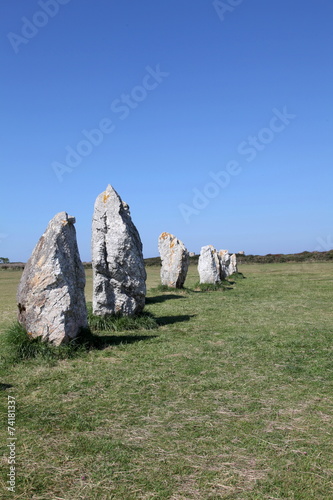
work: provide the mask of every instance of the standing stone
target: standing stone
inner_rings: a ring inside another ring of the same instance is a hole
[[[220,262],[215,248],[211,245],[208,245],[201,248],[198,264],[198,270],[200,278],[200,283],[213,284],[220,282]]]
[[[189,254],[183,243],[171,234],[164,232],[159,236],[158,247],[162,263],[161,271],[160,273],[162,285],[166,285],[173,288],[182,288],[186,278],[189,262]]]
[[[238,272],[237,263],[237,258],[236,254],[232,254],[230,258],[229,271],[229,275],[231,275]]]
[[[225,279],[231,275],[238,272],[237,267],[237,259],[236,254],[229,255],[231,254],[226,250],[220,250],[218,253],[221,265],[221,279]]]
[[[85,274],[78,249],[74,224],[76,220],[65,212],[60,212],[50,221],[46,230],[40,239],[24,269],[19,285],[17,295],[18,311],[18,320],[25,328],[32,338],[40,337],[44,341],[48,341],[56,345],[67,342],[75,338],[82,327],[87,327],[87,313],[84,293],[85,281]]]
[[[218,253],[219,258],[220,262],[221,274],[221,278],[222,280],[227,278],[230,274],[229,268],[230,264],[230,255],[228,251],[229,250],[220,250]]]
[[[122,201],[117,192],[109,185],[106,190],[98,196],[95,203],[92,226],[92,257],[93,279],[93,314],[101,316],[118,314],[129,316],[135,315],[143,310],[145,304],[146,284],[145,286],[146,274],[142,251],[142,243],[138,232],[132,221],[128,205]]]

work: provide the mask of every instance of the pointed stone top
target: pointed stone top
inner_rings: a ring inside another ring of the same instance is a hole
[[[112,187],[109,183],[104,193],[109,194],[109,195],[113,194],[120,198],[120,196],[113,186]]]
[[[116,194],[116,190],[110,185],[112,184],[108,184],[108,185],[105,191],[108,192],[115,192]]]
[[[122,202],[121,198],[115,189],[109,184],[106,188],[105,191],[101,192],[97,197],[95,203],[95,207],[98,206],[100,207],[100,210],[109,209],[112,207],[121,206]]]
[[[106,190],[99,194],[95,202],[95,208],[98,204],[102,210],[107,209],[122,211],[130,216],[130,208],[128,204],[124,201],[121,198],[117,191],[109,184],[106,189]],[[107,207],[102,207],[107,204]]]
[[[106,189],[103,193],[101,193],[100,197],[102,197],[103,203],[106,203],[110,198],[112,199],[116,198],[120,201],[121,200],[119,195],[113,187],[109,184]]]
[[[70,224],[75,224],[76,220],[74,216],[70,216],[66,213],[68,212],[63,211],[56,214],[50,222],[49,220],[49,224],[53,224],[52,225],[60,223],[63,225]]]
[[[169,237],[171,238],[175,238],[175,236],[170,233],[166,232],[163,232],[159,237],[159,239],[165,239]]]

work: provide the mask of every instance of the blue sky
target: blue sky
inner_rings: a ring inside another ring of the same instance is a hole
[[[90,260],[91,224],[94,200],[110,183],[131,207],[132,218],[140,233],[146,257],[157,256],[157,236],[165,231],[175,234],[190,250],[198,253],[203,245],[258,254],[326,250],[332,247],[332,163],[333,151],[332,94],[333,1],[329,0],[241,0],[209,1],[171,0],[167,2],[123,0],[2,0],[0,6],[1,76],[1,139],[0,160],[2,169],[0,235],[0,255],[15,261],[26,261],[51,218],[60,210],[76,216],[77,235],[82,260]]]

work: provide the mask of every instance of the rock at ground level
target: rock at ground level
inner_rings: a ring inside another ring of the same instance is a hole
[[[199,257],[198,269],[200,277],[200,283],[215,283],[224,280],[234,273],[237,273],[237,259],[236,254],[229,255],[228,250],[220,250],[218,253],[215,248],[211,245],[203,246]]]
[[[78,249],[74,224],[76,220],[65,212],[60,212],[50,221],[45,232],[40,239],[24,269],[19,285],[17,295],[18,311],[18,320],[25,328],[32,338],[40,337],[44,341],[48,341],[56,345],[70,341],[77,336],[81,328],[87,327],[87,313],[84,293],[85,281],[85,274]]]
[[[219,258],[217,254],[216,249],[212,245],[208,245],[201,248],[198,264],[198,270],[200,278],[200,283],[211,284],[217,283],[221,280],[220,275],[220,265]]]
[[[160,275],[162,285],[166,285],[173,288],[182,288],[185,282],[189,263],[189,254],[183,243],[170,233],[164,232],[159,236],[158,247],[162,264]]]

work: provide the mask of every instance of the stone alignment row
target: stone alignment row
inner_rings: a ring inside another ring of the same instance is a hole
[[[189,264],[189,253],[182,242],[170,233],[164,232],[159,236],[158,245],[161,261],[161,284],[174,288],[182,288],[185,282]],[[198,265],[198,270],[200,278],[200,283],[213,284],[217,283],[225,279],[229,276],[237,272],[237,263],[236,254],[229,255],[228,250],[221,250],[218,252],[212,245],[208,245],[201,248]]]
[[[24,269],[17,291],[18,320],[26,329],[30,336],[59,345],[76,338],[80,330],[88,326],[86,305],[84,292],[85,282],[85,275],[76,240],[75,219],[64,212],[59,212],[49,223],[46,230],[40,239]],[[116,315],[132,316],[141,312],[145,306],[146,284],[146,274],[140,236],[131,218],[129,207],[109,184],[107,189],[97,197],[94,208],[92,227],[93,310],[94,314],[99,316]],[[159,237],[158,246],[162,262],[161,273],[162,284],[175,288],[183,288],[189,265],[189,253],[182,242],[172,234],[164,232]],[[216,251],[212,244],[201,248],[198,266],[201,283],[217,283],[237,271],[236,254],[230,255],[227,250]]]

